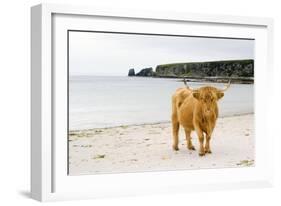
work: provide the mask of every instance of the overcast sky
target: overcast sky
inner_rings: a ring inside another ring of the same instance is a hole
[[[134,68],[137,73],[141,68],[154,67],[160,64],[183,62],[212,61],[219,60],[248,59],[254,59],[254,40],[242,40],[211,38],[189,37],[154,36],[148,35],[122,34],[113,34],[86,32],[70,32],[69,37],[69,67],[70,75],[114,75],[127,76],[129,68]]]

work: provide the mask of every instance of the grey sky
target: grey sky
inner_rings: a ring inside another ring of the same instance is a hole
[[[221,60],[244,59],[254,59],[254,40],[240,40],[213,38],[187,37],[156,36],[146,35],[118,34],[113,34],[86,32],[70,32],[69,39],[69,65],[70,75],[118,75],[125,76],[130,68],[134,68],[136,72],[143,68],[151,67],[155,68],[159,64],[182,62],[207,61]]]

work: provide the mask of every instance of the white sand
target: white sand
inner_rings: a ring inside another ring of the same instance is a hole
[[[192,141],[197,151],[189,151],[186,147],[186,143],[183,129],[180,130],[180,136],[179,151],[172,151],[172,136],[171,123],[164,123],[140,125],[124,126],[102,129],[71,131],[69,139],[69,175],[95,174],[108,173],[130,172],[153,171],[187,169],[214,168],[239,167],[254,165],[254,156],[255,152],[254,145],[254,114],[229,117],[219,118],[211,140],[211,146],[212,154],[207,154],[201,157],[198,154],[199,145],[196,133],[192,132]]]

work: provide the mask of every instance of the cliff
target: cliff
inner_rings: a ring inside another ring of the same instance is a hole
[[[221,61],[199,62],[184,63],[180,63],[160,65],[156,66],[155,76],[162,77],[191,77],[195,78],[208,77],[245,77],[254,77],[254,61],[251,59],[247,60],[241,60]]]
[[[171,78],[185,78],[189,81],[205,81],[224,82],[230,79],[234,82],[239,83],[254,83],[254,60],[250,59],[245,60],[239,60],[219,61],[197,62],[180,63],[166,64],[156,66],[155,72],[152,67],[142,69],[141,71],[135,74],[135,76],[148,77]],[[134,76],[133,74],[128,76]]]

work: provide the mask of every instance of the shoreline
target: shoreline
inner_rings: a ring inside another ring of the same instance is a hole
[[[170,122],[149,124],[120,126],[116,127],[71,131],[69,137],[69,175],[76,175],[99,174],[130,172],[167,171],[177,170],[200,169],[226,168],[254,166],[255,153],[254,134],[254,114],[249,114],[226,117],[219,117],[212,137],[211,144],[212,154],[208,154],[203,157],[199,157],[198,152],[198,138],[194,131],[191,135],[193,143],[197,151],[187,151],[183,128],[180,129],[179,137],[179,151],[172,150],[172,130]]]
[[[198,82],[198,83],[202,82],[213,83],[228,83],[229,80],[231,80],[231,83],[238,84],[254,84],[254,77],[199,77],[181,76],[138,76],[134,75],[136,76],[129,76],[127,77],[147,78],[166,79],[184,79],[188,82]]]
[[[123,124],[114,126],[100,127],[95,128],[81,129],[71,129],[69,130],[69,134],[72,133],[84,131],[89,131],[99,129],[112,129],[120,127],[140,126],[149,125],[155,125],[165,123],[171,123],[171,121],[167,120],[162,120],[164,121],[150,122],[137,123],[127,124]],[[236,114],[222,115],[218,117],[218,119],[223,118],[234,117],[248,115],[255,115],[255,113],[251,112],[247,112],[249,113]]]

